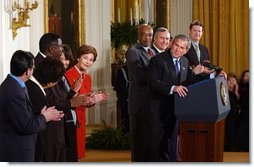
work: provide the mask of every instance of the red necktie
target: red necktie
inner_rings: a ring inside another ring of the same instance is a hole
[[[152,58],[153,54],[153,53],[151,49],[149,47],[147,51],[147,52],[149,56],[151,56]]]

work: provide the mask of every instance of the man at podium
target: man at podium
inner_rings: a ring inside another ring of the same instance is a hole
[[[187,58],[183,56],[187,51],[190,47],[191,43],[188,37],[184,35],[180,34],[175,37],[173,41],[170,49],[157,55],[150,60],[149,70],[150,82],[150,89],[148,101],[147,106],[147,112],[144,116],[144,146],[143,159],[144,161],[161,162],[172,162],[176,161],[176,142],[178,131],[178,124],[174,112],[174,98],[173,94],[176,93],[182,97],[186,96],[188,91],[186,86],[188,85],[202,80],[204,77],[200,75],[204,70],[204,66],[198,65],[192,69],[189,68],[189,63]],[[209,79],[209,76],[206,78]]]

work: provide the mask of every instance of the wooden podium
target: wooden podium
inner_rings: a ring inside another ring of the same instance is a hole
[[[183,162],[223,162],[224,138],[224,120],[228,113],[230,109],[230,105],[228,93],[227,81],[223,77],[219,76],[216,78],[199,82],[188,87],[188,95],[185,97],[181,97],[175,94],[175,113],[180,125],[181,157]]]

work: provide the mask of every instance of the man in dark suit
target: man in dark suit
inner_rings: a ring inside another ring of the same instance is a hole
[[[63,112],[57,111],[54,107],[46,108],[46,106],[41,110],[41,114],[37,115],[34,114],[39,112],[34,110],[27,93],[25,83],[31,76],[33,72],[34,66],[34,58],[32,54],[24,51],[18,50],[13,55],[11,60],[10,69],[11,72],[3,82],[0,87],[0,154],[0,161],[15,162],[30,162],[34,161],[35,149],[35,145],[37,137],[37,133],[42,130],[46,128],[46,122],[53,120],[58,122],[63,116]]]
[[[160,28],[157,28],[154,34],[152,49],[154,50],[156,55],[159,53],[160,53],[166,50],[169,46],[170,37],[170,33],[169,33],[168,29],[167,29],[163,27],[158,27]]]
[[[47,127],[44,131],[40,133],[39,137],[42,142],[40,148],[43,148],[43,153],[41,161],[51,162],[62,161],[66,161],[66,136],[65,121],[64,119],[58,122],[53,122],[49,123]],[[35,66],[37,66],[43,61],[46,56],[52,56],[60,59],[63,50],[62,45],[62,41],[60,36],[54,33],[45,33],[40,39],[39,43],[39,47],[40,51],[35,58]],[[65,85],[61,79],[55,86],[45,89],[47,103],[50,107],[52,105],[56,107],[56,109],[64,111],[65,115],[69,115],[71,111],[71,100],[67,98],[67,95],[65,89]]]
[[[121,124],[122,130],[124,134],[128,134],[130,132],[129,123],[128,105],[129,87],[128,70],[126,64],[125,65],[117,70],[117,81],[116,88],[118,101],[120,106],[121,116]]]
[[[69,134],[68,133],[69,131],[65,128],[68,128],[66,120],[64,119],[58,122],[53,122],[49,123],[46,129],[42,132],[40,134],[41,145],[40,148],[43,148],[43,153],[41,161],[52,162],[63,162],[69,160],[69,157],[65,157],[70,154],[66,154],[67,142]],[[77,97],[72,97],[76,92],[72,90],[67,91],[66,85],[63,80],[59,80],[55,86],[45,89],[47,104],[50,106],[55,105],[56,109],[64,111],[66,116],[72,116],[71,111],[71,107],[82,106],[84,102],[87,97],[85,96],[79,98]],[[63,52],[63,48],[61,39],[59,35],[52,33],[45,33],[41,38],[39,43],[40,51],[35,58],[35,63],[38,67],[46,56],[52,56],[60,59]],[[74,160],[77,161],[79,160]]]
[[[35,67],[36,66],[47,56],[56,56],[60,58],[60,57],[62,54],[63,49],[62,46],[62,41],[60,36],[54,33],[46,33],[40,38],[39,43],[39,50],[40,50],[34,59],[35,63]]]
[[[153,30],[152,26],[145,24],[141,24],[138,29],[138,42],[127,51],[126,59],[127,69],[128,67],[130,85],[129,92],[129,97],[128,108],[130,123],[131,147],[131,161],[138,162],[142,161],[141,157],[142,153],[143,139],[143,119],[145,112],[146,103],[148,96],[148,89],[147,74],[146,70],[150,59],[154,53],[150,47],[152,42]]]
[[[178,129],[174,112],[174,98],[173,93],[177,93],[181,96],[186,96],[188,91],[186,87],[187,84],[197,82],[200,78],[196,74],[202,73],[203,68],[200,64],[192,70],[196,73],[195,75],[189,67],[189,63],[187,58],[183,56],[188,50],[190,46],[189,38],[184,35],[177,35],[174,39],[172,43],[171,49],[170,49],[155,56],[150,60],[150,64],[148,68],[150,79],[150,90],[149,97],[147,105],[148,110],[144,115],[144,143],[145,147],[144,149],[143,160],[146,161],[157,162],[162,161],[167,162],[172,161],[176,161],[176,140]],[[174,62],[179,61],[176,63]]]
[[[184,55],[189,61],[191,67],[194,67],[198,65],[199,64],[203,65],[204,61],[210,61],[210,58],[209,53],[207,47],[203,45],[199,42],[202,36],[203,32],[203,25],[200,21],[196,20],[192,22],[189,27],[189,37],[191,41],[191,46],[187,53]],[[203,74],[209,74],[213,72],[212,70],[207,70],[209,69],[205,68]]]

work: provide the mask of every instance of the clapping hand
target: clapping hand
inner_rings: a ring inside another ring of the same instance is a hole
[[[72,90],[76,92],[77,93],[78,93],[80,89],[82,84],[85,77],[85,75],[83,72],[79,77],[79,78],[75,80],[73,86],[72,85]]]
[[[45,117],[46,121],[46,122],[53,121],[60,121],[64,116],[64,115],[63,111],[57,111],[59,110],[55,109],[55,106],[49,107],[48,109],[45,105],[41,111],[41,114]]]
[[[93,106],[95,104],[108,99],[109,95],[110,94],[100,91],[92,93],[91,93],[88,100],[84,105],[87,107]]]

